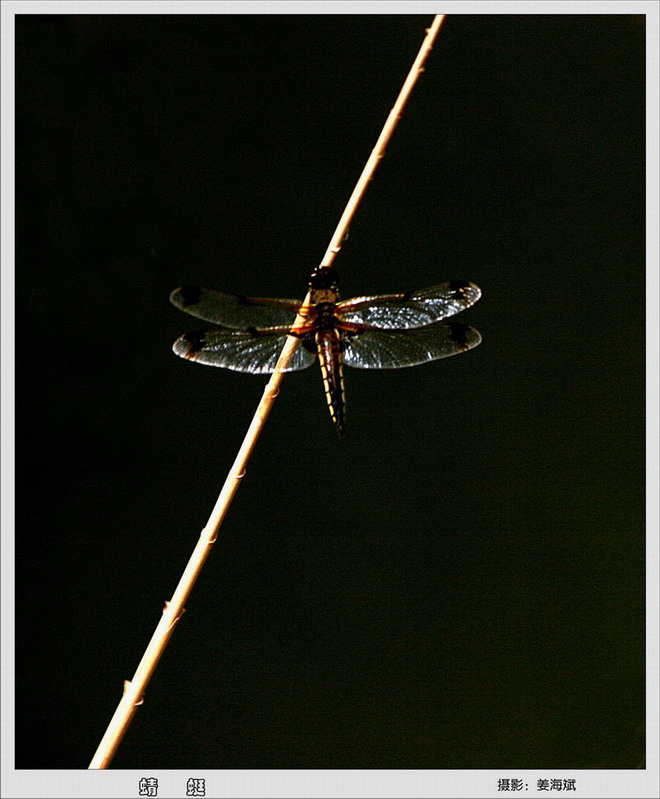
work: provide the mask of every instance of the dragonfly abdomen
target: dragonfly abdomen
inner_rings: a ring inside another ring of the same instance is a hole
[[[330,414],[340,436],[345,432],[344,416],[345,400],[345,393],[343,373],[343,363],[339,331],[333,327],[319,329],[316,334],[316,342],[319,361],[321,366],[324,388]]]

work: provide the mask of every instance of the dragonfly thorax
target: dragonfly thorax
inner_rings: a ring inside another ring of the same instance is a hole
[[[327,301],[315,304],[316,317],[315,324],[317,330],[326,330],[335,327],[336,323],[335,311],[336,307],[335,302]]]
[[[312,290],[311,297],[311,303],[317,310],[320,314],[322,311],[322,306],[334,306],[338,298],[337,290],[329,289],[318,289]]]

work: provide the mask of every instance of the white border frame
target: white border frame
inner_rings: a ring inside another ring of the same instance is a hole
[[[658,54],[660,3],[641,0],[447,0],[441,3],[424,0],[267,0],[224,2],[220,0],[48,0],[2,0],[2,271],[1,275],[2,473],[2,639],[2,777],[4,798],[136,797],[139,778],[156,775],[159,780],[158,798],[185,797],[188,777],[204,777],[209,797],[443,797],[478,799],[507,796],[495,790],[499,777],[523,778],[534,795],[536,779],[576,778],[576,797],[597,797],[605,799],[655,799],[660,794],[658,713],[659,695],[659,610],[658,606],[660,517],[657,487],[660,483],[658,452],[659,362],[659,278],[658,109],[659,85]],[[216,771],[140,770],[14,770],[14,761],[14,313],[14,14],[81,14],[85,13],[113,14],[297,14],[430,14],[440,13],[481,14],[644,14],[647,25],[647,501],[647,764],[646,770],[415,770],[220,770]]]

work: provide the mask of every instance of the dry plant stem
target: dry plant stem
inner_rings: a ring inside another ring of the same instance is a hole
[[[277,395],[284,375],[283,370],[300,342],[295,336],[289,336],[277,363],[276,370],[271,376],[234,462],[207,523],[203,530],[171,600],[165,603],[162,615],[132,680],[124,682],[124,693],[90,764],[89,769],[104,769],[108,767],[132,719],[143,700],[144,692],[177,623],[184,611],[186,602],[216,539],[219,529],[246,470],[246,466]],[[373,151],[352,194],[323,259],[322,265],[330,265],[339,251],[353,216],[398,121],[404,106],[420,73],[445,15],[437,15],[432,24]],[[294,329],[303,322],[310,298],[308,294],[293,324]]]
[[[424,71],[424,64],[432,49],[434,42],[446,15],[436,15],[431,26],[427,31],[423,43],[404,83],[397,99],[389,114],[381,133],[348,202],[321,263],[329,267],[340,250],[351,221],[373,175],[378,164],[385,153],[385,149],[400,118],[404,107],[420,74]]]
[[[132,680],[124,682],[124,693],[107,729],[90,764],[89,769],[104,769],[108,767],[131,721],[143,699],[145,689],[184,610],[187,600],[216,539],[218,531],[246,470],[246,465],[278,393],[284,374],[283,370],[300,341],[295,336],[289,336],[277,363],[276,370],[268,382],[239,451],[230,470],[208,521],[202,532],[171,600],[165,603],[161,618],[144,653]],[[294,328],[304,321],[304,313],[309,304],[308,294],[296,317]]]

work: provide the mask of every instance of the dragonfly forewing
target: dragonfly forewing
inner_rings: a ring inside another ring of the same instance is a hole
[[[269,327],[281,325],[292,325],[301,302],[295,299],[257,298],[219,292],[194,286],[184,286],[174,290],[170,296],[171,303],[186,313],[210,323],[234,329],[244,329],[252,327]]]
[[[397,329],[401,330],[422,327],[454,315],[468,308],[478,300],[481,294],[479,288],[472,283],[464,281],[451,281],[408,293],[355,298],[338,304],[337,315],[344,321],[364,324],[383,329]]]

